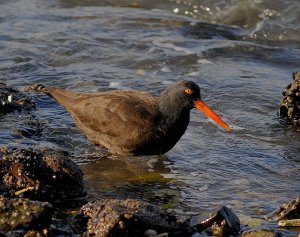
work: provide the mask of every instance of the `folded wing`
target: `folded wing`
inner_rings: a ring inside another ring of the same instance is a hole
[[[117,90],[95,93],[87,93],[75,92],[53,87],[48,87],[47,92],[68,110],[74,119],[77,125],[87,136],[94,143],[102,145],[117,153],[129,153],[148,140],[146,134],[150,135],[149,130],[153,122],[154,117],[157,112],[157,99],[148,93],[134,90]]]

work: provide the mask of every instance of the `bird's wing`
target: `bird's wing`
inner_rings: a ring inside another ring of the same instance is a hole
[[[47,89],[49,94],[53,97],[70,112],[72,116],[75,120],[79,128],[87,135],[89,139],[96,143],[99,143],[105,146],[109,146],[111,142],[118,143],[127,142],[128,146],[133,145],[141,140],[145,132],[149,130],[153,122],[153,118],[157,108],[157,99],[148,93],[134,90],[131,91],[119,90],[95,93],[87,93],[73,92],[57,88],[51,87]]]

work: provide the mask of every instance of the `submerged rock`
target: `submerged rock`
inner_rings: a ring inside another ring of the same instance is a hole
[[[269,218],[269,219],[274,220],[287,220],[296,219],[300,219],[300,196],[290,202],[281,206],[275,211],[273,212]]]
[[[280,102],[280,106],[278,114],[281,118],[285,118],[288,122],[292,123],[297,126],[299,126],[300,124],[300,76],[300,72],[294,72],[293,74],[293,78],[292,83],[287,86],[283,92],[282,91],[283,96]]]
[[[0,114],[3,114],[8,113],[14,111],[23,111],[23,110],[27,111],[32,109],[35,108],[35,103],[31,101],[32,100],[21,92],[13,88],[8,86],[0,81]]]
[[[82,172],[76,164],[62,152],[48,149],[40,150],[26,149],[14,149],[9,152],[6,148],[2,148],[0,152],[0,192],[4,195],[10,197],[16,197],[14,196],[24,197],[36,200],[57,201],[65,201],[74,198],[83,196],[85,194],[83,182],[83,176]]]
[[[9,232],[8,236],[23,236],[29,229],[32,232],[39,231],[49,226],[52,217],[53,211],[52,205],[46,202],[32,201],[27,199],[19,198],[8,198],[0,197],[0,237],[2,233],[3,235]]]

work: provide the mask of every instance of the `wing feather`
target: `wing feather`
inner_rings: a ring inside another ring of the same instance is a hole
[[[74,92],[52,87],[47,88],[49,94],[68,110],[74,119],[77,125],[87,136],[92,142],[105,146],[120,153],[122,153],[124,149],[132,150],[136,149],[139,144],[142,144],[142,139],[146,139],[153,122],[153,118],[157,110],[157,98],[148,93],[134,90],[117,90],[95,93],[86,93]]]

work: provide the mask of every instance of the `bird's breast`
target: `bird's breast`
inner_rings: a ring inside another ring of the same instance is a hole
[[[132,152],[137,155],[141,154],[144,155],[161,154],[165,153],[174,147],[179,140],[185,132],[189,122],[189,113],[188,113],[181,116],[172,123],[170,119],[166,119],[162,117],[151,127],[151,131],[146,132],[148,133],[147,139],[140,143],[136,150]]]

